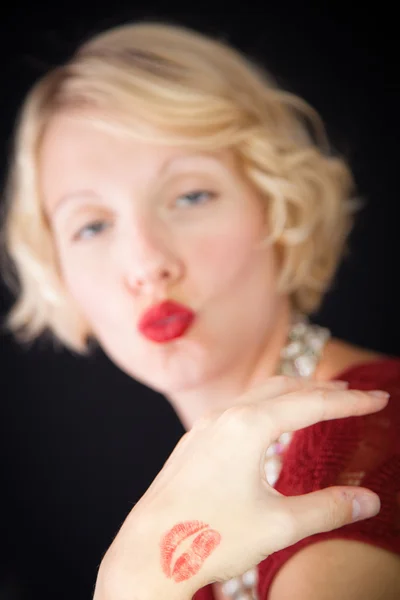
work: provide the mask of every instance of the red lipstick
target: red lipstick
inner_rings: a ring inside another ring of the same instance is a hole
[[[177,524],[165,534],[160,543],[161,553],[161,565],[166,577],[174,579],[175,582],[180,582],[188,579],[198,572],[206,559],[218,545],[221,540],[220,534],[216,531],[211,529],[207,524],[196,521],[188,521]],[[200,531],[193,541],[189,549],[176,559],[175,564],[172,569],[172,560],[174,552],[178,549],[179,544],[184,540]]]
[[[145,312],[140,319],[138,325],[139,331],[149,340],[160,343],[164,343],[183,336],[192,323],[195,317],[195,313],[187,307],[173,301],[166,301],[154,306]]]

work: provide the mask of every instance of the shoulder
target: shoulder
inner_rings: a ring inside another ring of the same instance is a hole
[[[335,338],[331,338],[326,345],[315,375],[316,380],[344,379],[356,377],[361,373],[369,372],[372,377],[378,377],[385,376],[388,370],[397,373],[397,377],[400,381],[400,358],[393,358],[378,352],[351,344],[343,340]]]
[[[349,389],[368,390],[382,390],[387,391],[390,395],[389,401],[386,407],[382,411],[361,417],[356,417],[349,419],[339,420],[339,423],[332,422],[332,431],[341,426],[341,421],[348,421],[348,425],[354,430],[358,430],[361,435],[365,433],[366,429],[374,426],[389,430],[396,434],[393,442],[397,442],[397,448],[400,453],[400,358],[385,358],[373,361],[357,364],[340,373],[338,378],[347,381],[349,385]]]
[[[337,373],[335,378],[345,380],[349,382],[350,386],[361,385],[367,389],[371,386],[378,384],[388,385],[392,386],[392,391],[397,390],[400,394],[400,358],[394,357],[380,356],[376,357],[372,354],[373,358],[366,358],[361,356],[359,360],[352,362]]]
[[[391,417],[393,425],[400,425],[400,411],[399,407],[400,399],[400,358],[384,358],[378,360],[363,362],[350,367],[338,374],[338,379],[347,381],[349,385],[349,389],[368,390],[374,390],[374,389],[387,391],[390,395],[389,403],[384,410],[361,418],[357,417],[350,419],[350,422],[375,421],[381,419],[383,415]]]

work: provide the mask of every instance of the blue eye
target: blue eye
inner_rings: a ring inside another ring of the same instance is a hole
[[[175,203],[180,206],[191,206],[203,204],[210,200],[210,199],[214,197],[214,193],[207,191],[203,191],[194,191],[183,195],[178,197]]]
[[[74,240],[85,240],[93,238],[101,233],[109,227],[110,227],[110,223],[105,221],[97,220],[86,225],[77,231],[77,232],[74,236]]]

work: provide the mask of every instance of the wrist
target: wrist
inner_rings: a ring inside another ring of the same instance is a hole
[[[128,572],[113,566],[112,568],[99,569],[93,600],[161,600],[165,598],[169,600],[191,600],[197,589],[182,583],[176,583],[164,579],[155,572],[148,568],[138,571],[134,567]]]

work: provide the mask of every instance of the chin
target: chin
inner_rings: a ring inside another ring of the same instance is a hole
[[[159,372],[156,377],[152,374],[138,374],[140,373],[131,374],[131,376],[153,390],[166,396],[170,396],[194,389],[202,384],[205,378],[204,374],[185,373],[183,369],[178,373],[167,373]]]
[[[138,369],[127,371],[131,376],[153,390],[166,396],[171,396],[201,387],[212,375],[206,365],[196,361],[184,360],[168,361],[169,364],[153,364],[153,369],[149,373],[148,362],[145,369]]]
[[[119,348],[118,352],[109,350],[108,356],[122,371],[137,381],[159,393],[167,396],[190,390],[203,385],[207,380],[215,375],[215,361],[212,361],[209,345],[185,336],[167,344],[141,344],[132,348]]]

